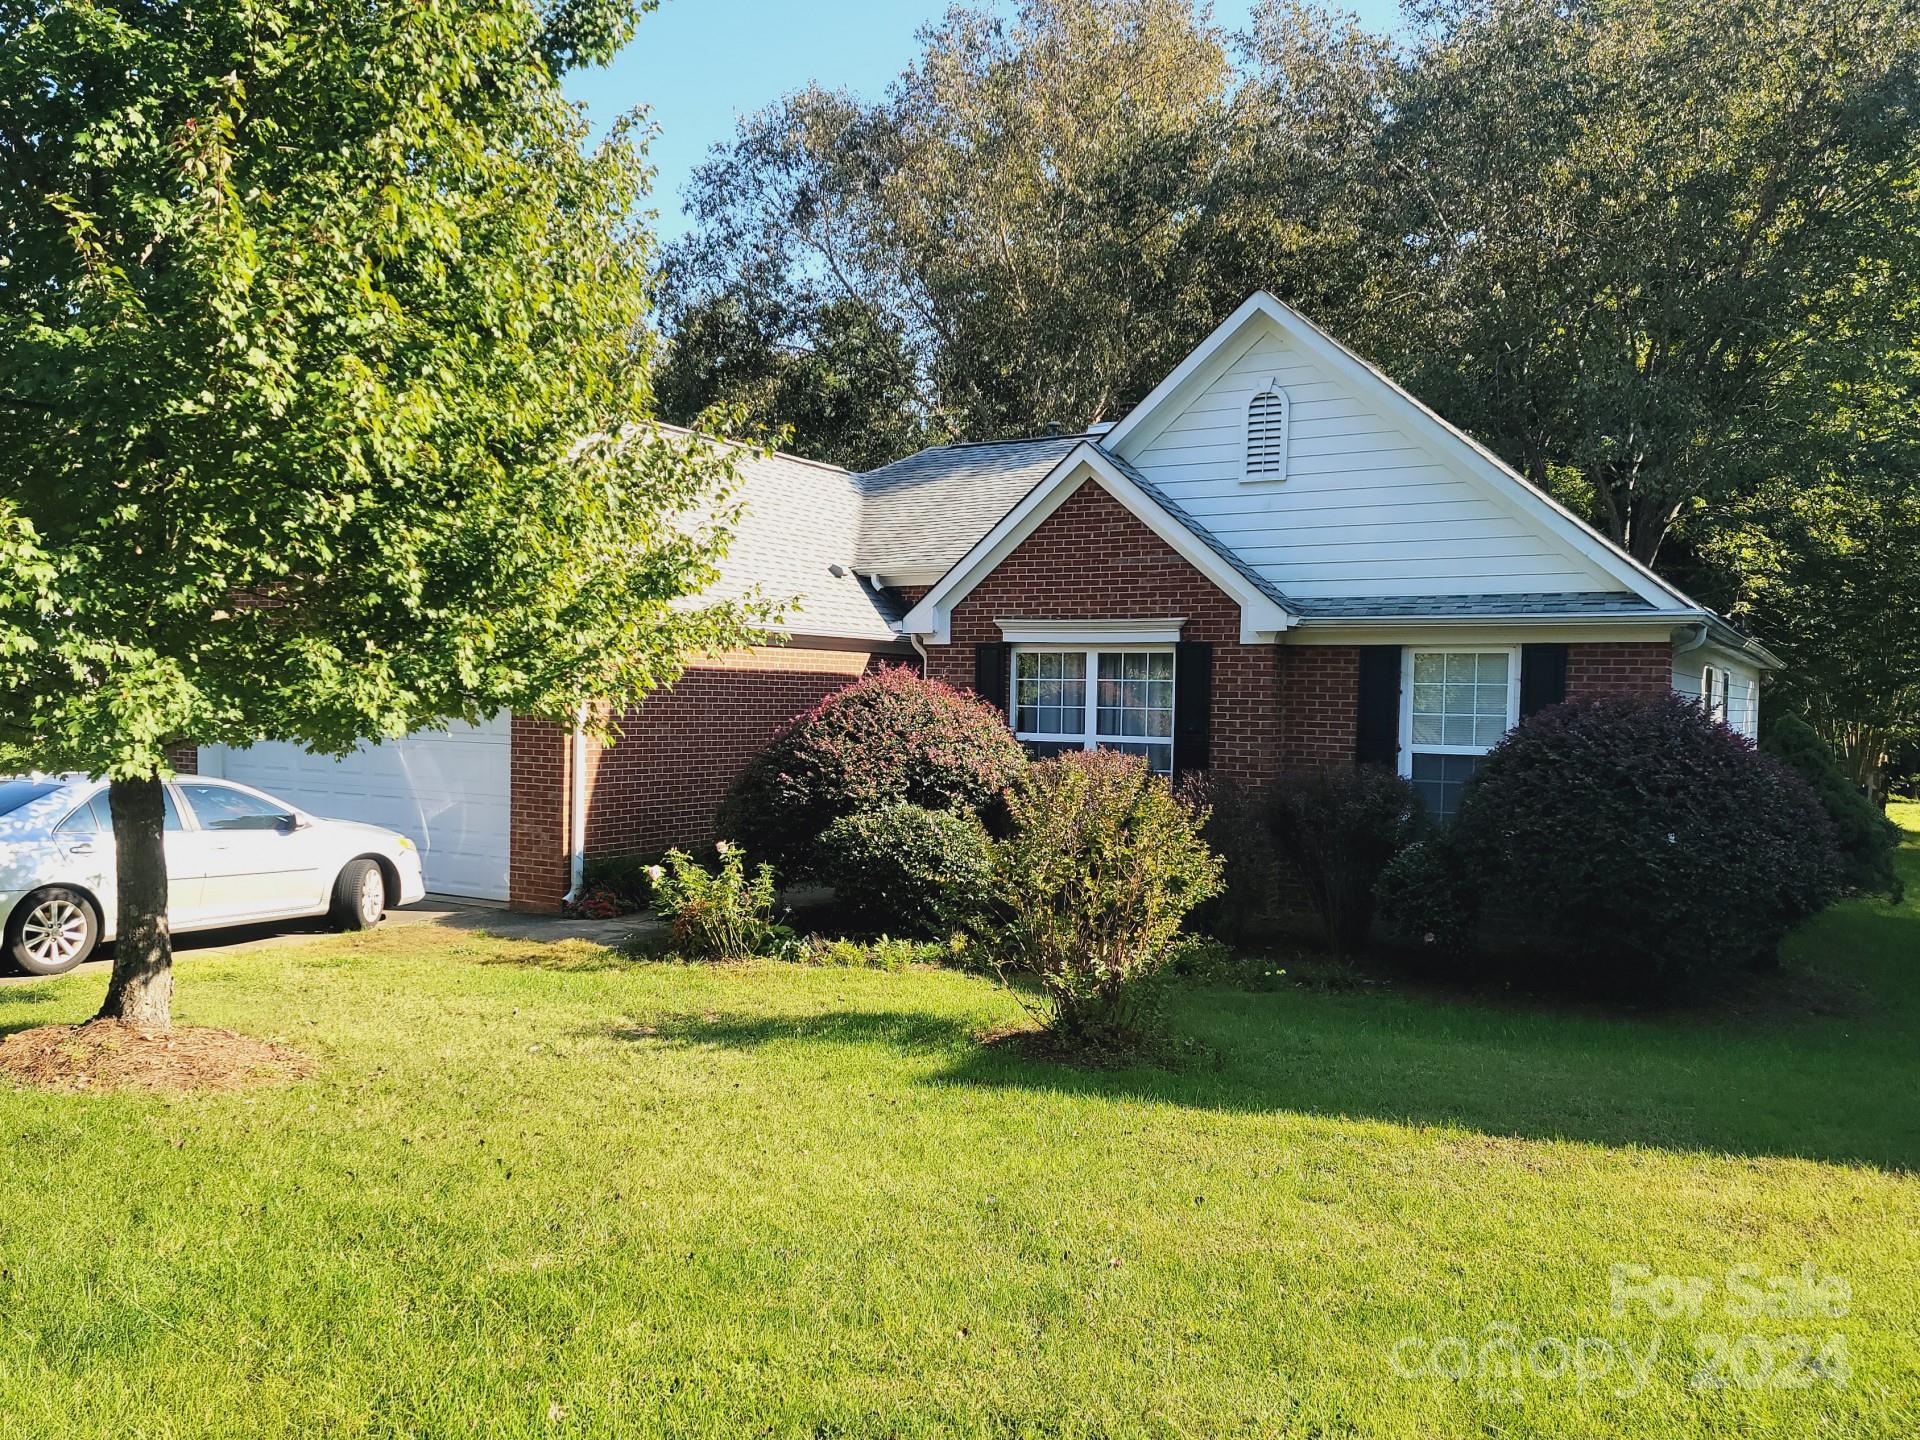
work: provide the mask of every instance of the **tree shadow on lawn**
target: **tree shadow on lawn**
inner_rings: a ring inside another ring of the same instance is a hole
[[[1495,1136],[1861,1164],[1900,1172],[1920,1167],[1920,1117],[1910,1102],[1915,1086],[1912,1052],[1859,1044],[1844,1021],[1759,1027],[1705,1020],[1627,1020],[1513,1011],[1392,994],[1340,995],[1207,989],[1184,992],[1174,1006],[1177,1033],[1199,1041],[1211,1055],[1181,1068],[1094,1069],[1029,1058],[1010,1046],[983,1044],[976,1021],[903,1010],[845,1010],[775,1018],[728,1014],[680,1018],[614,1032],[631,1041],[746,1048],[822,1043],[944,1055],[949,1063],[921,1083],[1135,1100],[1235,1113],[1281,1113],[1460,1128]]]

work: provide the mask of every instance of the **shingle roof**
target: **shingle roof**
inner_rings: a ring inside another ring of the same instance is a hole
[[[763,596],[777,600],[797,599],[780,628],[790,633],[876,640],[898,640],[893,624],[905,612],[892,592],[877,593],[854,571],[863,500],[852,476],[840,468],[775,453],[741,464],[739,498],[745,506],[712,594],[715,598],[737,598],[756,586]]]
[[[1523,592],[1504,594],[1465,594],[1434,596],[1356,597],[1321,597],[1297,599],[1287,602],[1292,610],[1304,619],[1333,618],[1400,618],[1413,616],[1486,617],[1550,615],[1629,615],[1654,611],[1655,607],[1638,595],[1625,592]]]
[[[1079,434],[932,447],[854,478],[865,500],[857,553],[857,564],[865,572],[944,571],[960,559],[1068,453],[1087,437]]]

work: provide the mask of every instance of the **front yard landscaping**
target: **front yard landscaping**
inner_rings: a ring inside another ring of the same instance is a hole
[[[989,980],[953,970],[637,963],[597,949],[403,929],[182,965],[179,1019],[281,1042],[318,1062],[309,1079],[229,1093],[75,1095],[0,1089],[7,1159],[0,1171],[0,1435],[1263,1435],[1893,1436],[1920,1429],[1920,804],[1903,806],[1907,902],[1847,901],[1788,941],[1785,974],[1748,1001],[1671,1014],[1537,1005],[1362,983],[1181,990],[1172,1022],[1215,1057],[1182,1069],[1083,1070],[1029,1059],[976,1037],[1026,1021],[1018,1001]],[[0,990],[0,1028],[84,1020],[99,1004],[103,976]],[[1696,1312],[1659,1315],[1609,1278],[1614,1265],[1645,1266],[1628,1279],[1707,1280]],[[1736,1265],[1752,1283],[1813,1277],[1773,1314],[1748,1315],[1727,1280]]]

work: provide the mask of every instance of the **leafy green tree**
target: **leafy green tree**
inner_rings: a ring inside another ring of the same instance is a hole
[[[1833,436],[1823,360],[1842,350],[1861,362],[1911,343],[1902,303],[1920,260],[1919,6],[1908,0],[1813,4],[1792,0],[1427,0],[1407,58],[1381,73],[1379,93],[1341,92],[1353,130],[1373,129],[1371,170],[1353,170],[1344,187],[1367,247],[1366,282],[1332,321],[1426,400],[1539,481],[1577,488],[1602,529],[1650,563],[1678,519],[1816,460]]]
[[[647,173],[626,128],[588,153],[582,121],[557,88],[564,66],[607,59],[647,8],[627,0],[245,0],[206,6],[0,0],[0,452],[0,764],[108,774],[117,842],[120,938],[103,1015],[158,1029],[171,1021],[161,784],[170,742],[293,741],[322,752],[501,709],[561,719],[590,699],[626,700],[673,678],[683,654],[741,639],[755,609],[693,604],[724,541],[724,459],[650,431],[644,330],[649,243],[631,219]]]
[[[778,436],[780,445],[813,459],[863,471],[952,436],[923,405],[918,376],[903,337],[871,306],[854,299],[833,299],[796,311],[767,294],[731,292],[696,299],[684,310],[674,306],[670,290],[663,307],[672,338],[655,371],[654,386],[662,417],[691,426],[715,404],[739,415],[748,431]]]
[[[689,198],[696,231],[668,253],[666,271],[681,314],[711,321],[717,301],[771,295],[782,301],[773,337],[803,344],[835,306],[855,305],[910,358],[931,428],[981,439],[1109,418],[1156,381],[1214,316],[1191,284],[1191,243],[1227,121],[1231,69],[1223,37],[1184,0],[1024,0],[1010,16],[995,7],[957,8],[922,34],[922,55],[879,103],[816,89],[802,90],[744,123],[738,136],[697,173]],[[874,438],[860,448],[882,457],[913,436],[903,395],[888,391],[866,405]],[[708,344],[697,324],[675,333],[677,358]],[[728,393],[717,384],[692,387],[686,406]]]

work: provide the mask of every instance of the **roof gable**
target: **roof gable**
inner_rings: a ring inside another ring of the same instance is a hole
[[[1278,588],[1298,601],[1478,594],[1622,593],[1662,611],[1699,609],[1693,602],[1551,500],[1503,462],[1305,318],[1264,292],[1251,297],[1103,438],[1103,445],[1212,531]],[[1285,479],[1247,475],[1244,460],[1247,409],[1256,395],[1275,390],[1287,397],[1291,416],[1290,460]]]
[[[1281,597],[1227,547],[1176,506],[1170,506],[1125,466],[1089,440],[1082,439],[943,575],[901,622],[901,630],[947,644],[953,607],[960,602],[1084,483],[1095,482],[1241,608],[1241,636],[1246,644],[1273,638],[1295,623]]]

